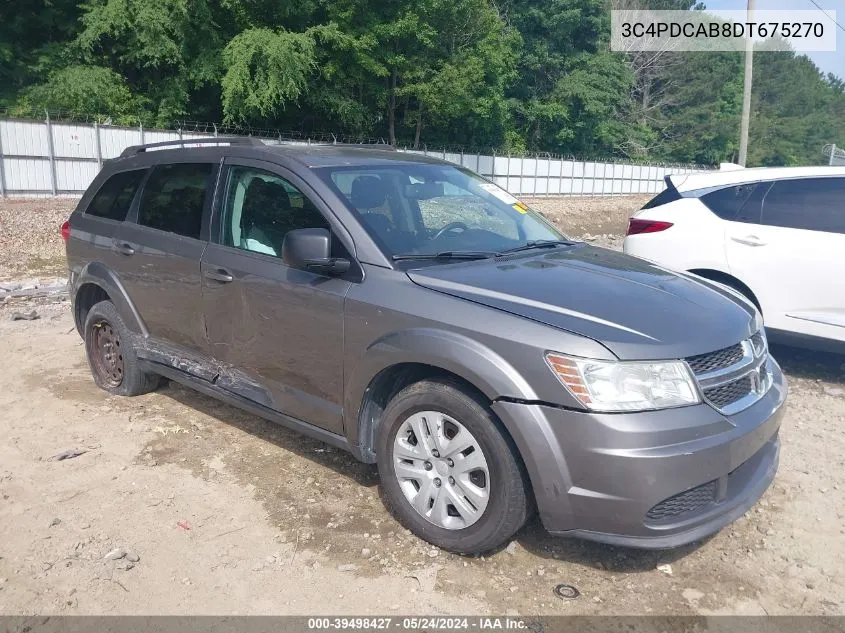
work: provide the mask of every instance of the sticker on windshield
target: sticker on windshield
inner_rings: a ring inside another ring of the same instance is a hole
[[[508,205],[513,205],[519,202],[517,199],[505,190],[492,183],[479,183],[479,187],[485,191]]]
[[[520,201],[517,201],[516,203],[511,206],[518,212],[522,214],[527,214],[529,207],[524,203]]]

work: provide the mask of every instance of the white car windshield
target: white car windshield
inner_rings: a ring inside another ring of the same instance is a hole
[[[448,165],[408,163],[380,166],[323,168],[321,176],[336,188],[370,234],[387,254],[396,258],[433,255],[440,253],[497,253],[534,243],[566,239],[549,222],[498,186],[467,170]]]

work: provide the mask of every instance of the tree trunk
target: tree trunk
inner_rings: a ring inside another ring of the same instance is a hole
[[[420,105],[417,117],[415,133],[414,145],[414,149],[418,149],[420,140],[422,125],[423,107],[421,103]]]
[[[394,70],[391,75],[389,87],[388,100],[388,110],[389,142],[392,146],[396,144],[395,129],[395,119],[396,97],[395,92],[397,80],[397,72]]]
[[[644,82],[642,93],[642,104],[639,123],[645,125],[647,121],[647,116],[646,114],[651,104],[651,90],[652,80],[651,76],[646,76]]]

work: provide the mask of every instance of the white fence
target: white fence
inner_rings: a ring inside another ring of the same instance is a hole
[[[214,135],[108,126],[7,119],[0,119],[0,196],[36,196],[81,195],[99,171],[104,161],[118,156],[128,146],[161,141],[203,139]],[[693,167],[587,161],[537,156],[491,155],[435,151],[399,150],[439,157],[467,167],[494,181],[512,193],[525,196],[566,195],[601,196],[659,192],[663,190],[665,175],[701,170]],[[269,138],[261,140],[268,144],[278,144],[284,141]]]

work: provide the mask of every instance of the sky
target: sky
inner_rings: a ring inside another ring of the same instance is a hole
[[[820,19],[837,32],[836,52],[814,52],[806,53],[824,73],[832,73],[845,80],[845,33],[829,19],[822,15]],[[790,9],[815,10],[816,8],[810,0],[755,0],[754,8],[764,10],[786,10]],[[744,10],[746,6],[746,0],[703,0],[707,9],[720,10]],[[818,5],[829,12],[836,11],[836,20],[845,28],[845,0],[816,0]]]

